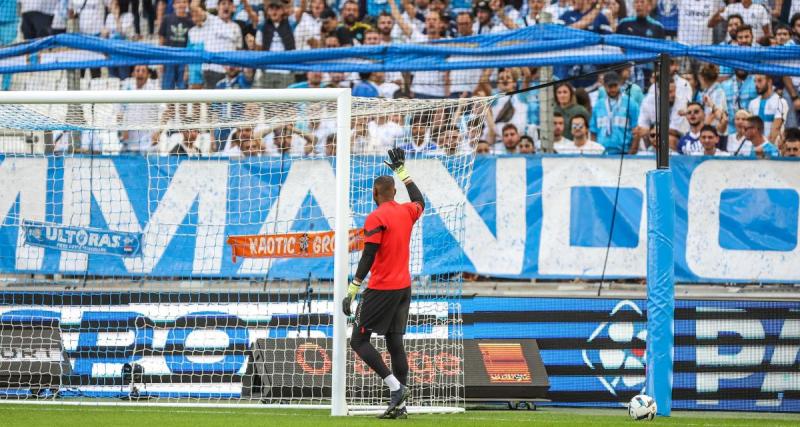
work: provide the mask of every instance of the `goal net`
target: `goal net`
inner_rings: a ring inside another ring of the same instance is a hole
[[[347,346],[351,322],[340,311],[348,276],[353,276],[363,244],[359,230],[374,207],[371,185],[375,177],[392,173],[383,163],[388,148],[404,147],[409,171],[428,200],[426,211],[413,230],[410,265],[414,294],[405,342],[410,364],[411,410],[446,411],[462,407],[464,391],[460,303],[462,274],[452,266],[465,264],[458,243],[464,240],[463,208],[466,197],[452,199],[453,189],[466,196],[477,142],[481,138],[489,99],[435,100],[350,99],[349,91],[280,90],[152,92],[148,91],[12,94],[0,100],[0,275],[13,298],[0,297],[0,398],[65,401],[227,404],[292,404],[334,407],[333,412],[380,409],[388,400],[388,389]],[[405,187],[398,182],[398,200],[408,201]],[[373,336],[373,341],[389,362],[383,341]]]

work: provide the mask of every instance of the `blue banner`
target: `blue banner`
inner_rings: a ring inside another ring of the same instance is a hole
[[[83,227],[72,227],[55,225],[31,221],[23,221],[23,227],[26,245],[60,250],[90,254],[125,256],[133,256],[138,255],[141,247],[141,233],[129,233]]]
[[[0,273],[83,274],[122,277],[246,277],[284,279],[331,278],[333,264],[330,258],[257,260],[247,259],[233,263],[226,236],[330,230],[335,212],[335,172],[329,159],[281,161],[277,158],[183,160],[176,157],[111,156],[62,158],[0,157],[0,176],[4,177],[0,202]],[[508,278],[597,279],[605,272],[606,278],[643,278],[646,274],[647,221],[646,172],[656,166],[653,157],[625,158],[619,178],[620,159],[600,157],[539,156],[477,157],[467,193],[462,189],[463,171],[450,170],[446,165],[460,163],[433,158],[409,160],[408,167],[427,200],[427,211],[415,232],[412,258],[423,262],[414,265],[412,273],[423,275],[463,271]],[[679,282],[800,282],[799,209],[798,162],[690,157],[672,157],[676,214],[674,239],[675,277]],[[99,251],[91,253],[28,245],[20,226],[23,220],[113,233],[141,233],[141,247],[135,256],[122,257]],[[364,216],[373,208],[370,189],[373,177],[389,172],[379,159],[364,158],[353,175],[353,228],[363,225]],[[75,170],[93,170],[82,179],[72,178]],[[463,202],[455,213],[452,206]]]

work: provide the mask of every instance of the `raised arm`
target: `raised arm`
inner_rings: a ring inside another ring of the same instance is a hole
[[[405,36],[410,38],[413,33],[413,29],[409,23],[404,20],[394,0],[389,0],[390,10],[393,17],[395,21],[402,31]],[[404,2],[404,6],[406,6],[408,2]],[[413,15],[409,15],[412,19],[413,19]]]

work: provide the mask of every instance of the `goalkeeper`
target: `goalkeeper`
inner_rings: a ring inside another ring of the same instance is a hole
[[[405,155],[401,148],[393,148],[388,151],[390,161],[386,163],[403,182],[412,202],[401,204],[395,201],[396,190],[393,178],[385,175],[375,178],[373,189],[373,198],[378,207],[365,219],[365,246],[354,279],[349,285],[347,295],[343,301],[343,311],[347,316],[351,316],[351,304],[368,272],[372,272],[371,277],[357,309],[351,339],[351,347],[365,363],[381,377],[390,390],[390,402],[388,408],[379,418],[404,418],[408,415],[404,404],[410,393],[407,384],[409,368],[403,342],[409,311],[411,295],[411,279],[409,271],[410,241],[413,225],[422,215],[425,205],[422,194],[404,167]],[[389,370],[370,340],[372,332],[384,335],[391,358],[392,370]]]

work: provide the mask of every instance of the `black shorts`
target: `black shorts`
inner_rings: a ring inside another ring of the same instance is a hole
[[[374,332],[380,335],[393,334],[404,334],[406,329],[411,298],[411,287],[397,290],[381,290],[367,289],[363,292],[361,300],[357,308],[354,327]]]

